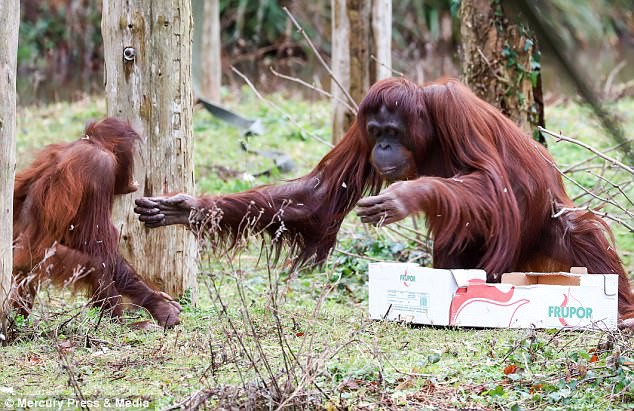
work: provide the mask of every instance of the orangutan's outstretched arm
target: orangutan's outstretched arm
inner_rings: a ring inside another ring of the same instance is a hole
[[[335,241],[340,224],[348,210],[356,203],[357,197],[347,207],[345,201],[337,202],[320,201],[324,196],[324,189],[330,186],[321,184],[318,178],[308,176],[279,186],[264,186],[240,193],[194,197],[183,194],[165,197],[149,197],[136,199],[135,211],[146,226],[152,228],[176,224],[186,225],[193,230],[217,240],[228,240],[225,244],[231,248],[236,244],[236,240],[252,234],[268,234],[277,246],[287,244],[298,252],[298,263],[309,261],[320,262],[326,258]]]
[[[143,197],[136,200],[135,213],[139,214],[139,220],[145,223],[146,227],[153,228],[176,224],[185,225],[195,228],[208,223],[213,219],[222,226],[233,227],[248,223],[254,230],[263,230],[276,221],[284,221],[288,223],[304,218],[316,209],[316,198],[319,194],[317,179],[312,186],[306,181],[297,180],[280,186],[266,186],[239,193],[222,195],[209,195],[198,197],[193,197],[186,194],[178,194],[173,196],[157,197]]]

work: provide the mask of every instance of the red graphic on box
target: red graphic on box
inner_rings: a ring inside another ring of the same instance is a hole
[[[409,287],[407,280],[409,273],[408,274],[408,269],[406,268],[403,274],[402,276],[401,274],[401,278],[403,278],[402,282],[405,287]]]
[[[567,306],[568,300],[568,296],[565,294],[563,294],[564,299],[560,306],[562,308]],[[559,321],[563,326],[567,326],[569,325],[565,319],[561,317],[559,317]]]
[[[458,289],[452,301],[450,308],[450,324],[455,324],[460,313],[468,306],[473,303],[480,302],[501,307],[507,307],[512,310],[509,320],[509,327],[511,324],[514,316],[518,309],[530,301],[527,299],[521,299],[516,301],[512,301],[515,289],[514,285],[506,292],[502,291],[494,285],[487,284],[484,280],[477,279],[469,280],[467,287],[462,287]]]
[[[563,300],[561,304],[560,305],[561,308],[567,307],[570,300],[574,300],[578,305],[580,307],[584,307],[582,303],[572,295],[572,289],[568,287],[568,291],[567,294],[563,294]],[[566,319],[561,316],[557,318],[562,325],[563,326],[567,327],[572,326],[566,320]]]

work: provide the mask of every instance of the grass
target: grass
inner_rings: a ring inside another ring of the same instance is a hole
[[[15,342],[1,350],[0,363],[0,400],[85,398],[95,409],[118,404],[131,409],[162,409],[177,405],[217,407],[269,408],[274,400],[287,399],[287,405],[298,408],[405,409],[631,409],[634,405],[634,355],[629,335],[618,333],[565,332],[524,330],[489,330],[419,327],[369,320],[367,312],[367,260],[354,257],[359,254],[380,259],[426,258],[415,243],[383,230],[368,232],[350,215],[340,232],[338,249],[324,268],[291,275],[280,266],[267,270],[266,255],[258,265],[259,244],[251,244],[240,256],[232,259],[202,255],[199,270],[200,301],[196,308],[183,301],[182,325],[168,332],[151,332],[132,329],[124,324],[146,315],[132,311],[122,324],[103,318],[98,310],[84,308],[85,299],[50,289],[41,292],[34,313],[27,319],[19,318]],[[275,95],[270,97],[294,118],[295,123],[252,98],[246,90],[238,96],[227,96],[226,104],[246,116],[264,119],[265,135],[248,138],[249,149],[283,151],[293,157],[297,168],[290,174],[243,178],[243,173],[255,174],[272,166],[270,160],[240,150],[241,134],[198,108],[194,117],[198,192],[230,192],[305,174],[329,149],[298,129],[295,122],[328,141],[329,131],[329,105]],[[87,99],[76,103],[19,109],[18,167],[28,164],[35,149],[44,144],[78,138],[87,119],[102,117],[106,109],[100,99]],[[587,110],[572,103],[548,108],[548,128],[606,149],[610,144]],[[549,142],[551,151],[562,168],[589,155],[571,144]],[[634,243],[632,234],[614,224],[618,249],[632,275]],[[634,100],[626,100],[612,107],[634,128]],[[592,176],[582,175],[584,183],[592,187]]]

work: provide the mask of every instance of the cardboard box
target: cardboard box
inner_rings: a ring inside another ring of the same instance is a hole
[[[577,271],[570,273],[505,273],[500,284],[486,284],[486,273],[481,270],[452,270],[427,268],[408,263],[371,263],[369,267],[369,309],[371,318],[402,321],[420,324],[478,327],[529,328],[590,328],[613,329],[617,326],[618,275],[613,274],[588,274]]]

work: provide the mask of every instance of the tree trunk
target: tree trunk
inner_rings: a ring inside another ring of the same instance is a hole
[[[219,0],[206,0],[204,6],[204,21],[202,33],[201,66],[202,72],[202,92],[204,96],[209,98],[213,101],[219,103],[220,101],[221,76],[222,72],[221,59],[221,42],[220,13]]]
[[[12,202],[15,173],[16,93],[16,74],[18,35],[20,16],[20,0],[3,0],[0,4],[0,72],[0,111],[0,333],[6,336],[7,316],[10,308],[8,297],[11,291],[12,279],[13,206]]]
[[[460,8],[463,80],[477,95],[495,106],[537,140],[543,141],[537,129],[538,124],[543,126],[543,105],[541,99],[541,81],[539,55],[534,37],[530,37],[527,28],[511,24],[504,15],[500,1],[492,0],[462,0]]]
[[[202,97],[219,104],[221,100],[221,79],[222,75],[221,54],[221,38],[220,11],[219,0],[192,0],[192,4],[194,15],[193,65],[193,74],[194,90],[198,97]]]
[[[128,119],[143,137],[135,167],[135,176],[140,185],[140,190],[132,195],[121,196],[117,203],[118,226],[121,230],[121,252],[142,276],[154,283],[159,288],[175,297],[183,295],[187,290],[191,291],[192,302],[196,300],[196,244],[193,235],[183,227],[175,226],[154,230],[144,229],[133,212],[133,199],[138,196],[157,195],[180,191],[192,192],[194,188],[192,121],[191,56],[192,28],[190,0],[177,0],[170,2],[159,0],[132,0],[124,2],[103,1],[102,31],[104,42],[105,68],[105,81],[108,115]]]
[[[379,80],[391,77],[392,73],[391,69],[392,65],[391,55],[392,23],[392,0],[372,0],[372,52],[374,59],[370,62],[371,68],[371,84]]]
[[[333,0],[332,7],[332,70],[335,77],[346,90],[355,102],[359,103],[369,88],[370,80],[369,62],[371,2],[362,0]],[[333,143],[338,142],[353,122],[356,114],[352,112],[338,100],[346,101],[345,93],[333,82],[331,88],[333,96],[333,118],[332,137]]]

